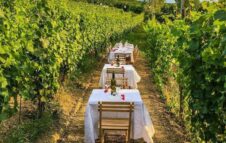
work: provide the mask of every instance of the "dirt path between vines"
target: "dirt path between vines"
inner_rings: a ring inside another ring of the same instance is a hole
[[[99,80],[102,68],[105,62],[105,61],[100,63],[91,75],[85,78],[91,79],[89,80],[84,80],[87,81],[83,84],[88,86],[87,91],[81,90],[75,93],[71,93],[71,89],[67,91],[65,89],[60,91],[57,96],[61,106],[63,110],[58,126],[53,129],[50,133],[45,135],[36,142],[43,143],[43,141],[48,142],[83,143],[84,141],[84,120],[85,108],[92,90],[98,87]],[[161,100],[159,95],[155,87],[151,78],[151,75],[149,67],[143,55],[141,54],[136,60],[134,65],[136,69],[141,77],[141,81],[138,85],[140,91],[144,102],[151,116],[152,121],[154,125],[155,130],[155,134],[153,138],[154,143],[185,143],[185,132],[183,129],[176,121],[166,109],[164,102]]]

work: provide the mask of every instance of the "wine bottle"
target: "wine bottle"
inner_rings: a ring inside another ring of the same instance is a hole
[[[112,75],[111,84],[111,94],[113,95],[116,91],[116,86],[115,73],[113,71]]]
[[[119,68],[120,65],[120,59],[118,54],[117,56],[116,63]]]

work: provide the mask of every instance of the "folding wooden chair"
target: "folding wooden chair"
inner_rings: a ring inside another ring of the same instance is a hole
[[[121,131],[125,132],[126,138],[126,142],[130,142],[131,123],[132,121],[132,113],[134,110],[134,103],[132,102],[98,102],[99,120],[99,126],[98,124],[99,130],[99,139],[100,143],[103,143],[104,139],[103,138],[103,134],[105,134],[105,131],[112,131],[116,132],[117,131]],[[105,112],[106,114],[106,112],[110,113],[112,112],[119,113],[123,113],[125,116],[127,112],[128,117],[122,118],[113,118],[115,117],[109,118],[103,117],[103,113]]]
[[[122,89],[127,89],[132,88],[128,86],[128,78],[121,77],[123,78],[116,78],[116,86],[121,88]],[[106,85],[111,85],[111,79],[107,79],[106,81]]]
[[[121,53],[115,53],[115,59],[114,59],[116,63],[117,58],[119,58],[120,63],[123,64],[127,64],[126,60],[127,56],[127,54]]]
[[[116,86],[118,86],[124,89],[128,87],[128,78],[125,78],[125,70],[122,68],[107,68],[107,76],[106,83],[104,84],[110,85],[111,83],[112,74],[114,73],[116,75],[121,75],[121,77],[115,77],[116,82]]]

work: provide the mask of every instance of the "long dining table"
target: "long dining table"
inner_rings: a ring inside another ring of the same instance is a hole
[[[112,96],[109,91],[108,93],[103,89],[94,89],[92,92],[86,107],[85,118],[85,143],[95,143],[95,141],[98,137],[98,124],[99,120],[98,103],[100,101],[130,102],[134,102],[135,107],[132,118],[132,123],[131,138],[136,139],[142,138],[148,143],[153,143],[152,137],[154,134],[154,128],[148,111],[142,100],[140,93],[137,89],[122,89],[118,91],[116,96]],[[122,118],[126,116],[125,114],[119,113],[108,113],[103,115],[103,116],[113,118]]]

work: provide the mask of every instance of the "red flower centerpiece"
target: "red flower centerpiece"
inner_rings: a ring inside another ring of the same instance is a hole
[[[124,102],[125,100],[125,95],[123,94],[121,94],[121,98]]]
[[[105,85],[104,93],[107,93],[108,91],[108,87],[109,86]]]

